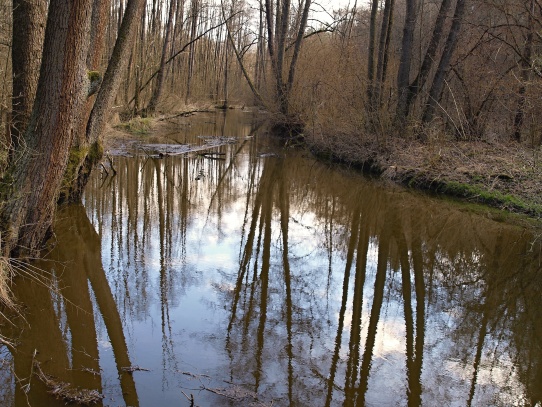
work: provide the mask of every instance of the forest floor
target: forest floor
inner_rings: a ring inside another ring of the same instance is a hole
[[[322,159],[335,161],[351,167],[378,175],[381,179],[404,185],[410,188],[426,190],[449,196],[457,197],[465,201],[483,204],[510,212],[524,214],[537,221],[542,221],[542,150],[525,144],[497,141],[455,141],[439,139],[423,143],[398,137],[389,137],[385,140],[371,140],[367,137],[339,135],[329,137],[306,135],[302,145]],[[115,127],[109,132],[110,136],[106,141],[106,148],[128,143],[138,137],[129,129],[121,125]],[[148,124],[153,139],[159,142],[160,134],[164,134],[171,130],[171,121],[161,118],[152,119]]]

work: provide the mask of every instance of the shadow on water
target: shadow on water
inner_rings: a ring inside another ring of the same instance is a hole
[[[55,243],[48,259],[35,265],[47,270],[59,295],[27,279],[17,280],[13,291],[24,306],[12,324],[3,321],[2,334],[15,339],[16,346],[0,352],[0,401],[2,405],[55,405],[43,384],[30,374],[34,356],[46,372],[62,381],[103,393],[102,405],[189,406],[193,397],[196,405],[397,406],[445,405],[476,406],[537,405],[542,399],[542,356],[541,251],[538,237],[525,230],[476,215],[457,205],[380,185],[363,177],[313,161],[301,152],[277,146],[244,114],[229,111],[227,115],[202,115],[179,125],[179,134],[170,136],[184,143],[196,143],[199,135],[233,140],[212,148],[210,155],[193,154],[155,159],[146,156],[114,158],[117,176],[104,181],[97,173],[86,190],[85,205],[62,209],[57,219]],[[139,366],[146,369],[128,373],[122,368]]]

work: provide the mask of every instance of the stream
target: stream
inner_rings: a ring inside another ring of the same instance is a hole
[[[5,310],[0,330],[15,346],[0,345],[0,406],[63,406],[67,402],[50,393],[57,386],[104,396],[95,405],[114,406],[541,406],[542,397],[542,282],[540,237],[529,230],[503,221],[500,213],[426,195],[370,179],[349,169],[315,160],[308,152],[282,145],[255,119],[257,114],[233,109],[176,119],[176,129],[154,149],[152,135],[145,142],[112,152],[111,165],[95,171],[86,189],[83,204],[61,208],[45,259],[21,266],[22,277],[15,279],[13,291],[21,306],[16,312]]]

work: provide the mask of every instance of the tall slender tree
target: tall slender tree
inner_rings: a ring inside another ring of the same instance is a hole
[[[416,28],[417,12],[417,0],[406,0],[406,10],[401,47],[401,53],[400,62],[398,70],[397,81],[398,100],[396,117],[401,121],[406,117],[405,113],[407,105],[411,66],[412,62],[414,47],[414,32]]]
[[[164,82],[166,66],[166,61],[167,59],[174,28],[173,27],[175,12],[176,0],[170,0],[168,18],[165,30],[164,40],[162,50],[158,72],[155,79],[153,92],[147,108],[148,113],[153,114],[156,110],[156,108],[161,96]]]
[[[458,41],[464,13],[466,0],[457,0],[451,27],[446,40],[444,47],[429,93],[429,97],[423,114],[422,121],[426,123],[430,122],[433,118],[441,97],[445,82],[445,77],[450,65],[450,62]]]

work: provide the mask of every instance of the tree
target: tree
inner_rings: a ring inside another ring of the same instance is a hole
[[[13,87],[12,98],[11,143],[11,151],[16,150],[28,125],[37,88],[43,43],[45,32],[46,3],[40,0],[13,0],[12,57]]]
[[[79,201],[83,191],[93,167],[98,163],[102,156],[102,136],[109,116],[109,112],[122,81],[122,75],[126,67],[130,50],[144,6],[146,0],[129,0],[126,7],[117,39],[99,90],[89,118],[86,123],[84,137],[79,138],[79,143],[70,149],[70,164],[64,177],[64,188],[60,192],[60,200]]]
[[[465,0],[457,0],[457,1],[451,27],[447,39],[445,43],[443,52],[429,92],[429,98],[424,111],[422,120],[425,124],[431,121],[433,117],[444,87],[445,77],[449,67],[452,56],[458,42],[463,16],[465,9]]]
[[[391,38],[391,34],[393,23],[393,12],[395,0],[386,0],[384,5],[383,18],[379,40],[378,57],[376,79],[373,90],[371,90],[369,95],[372,108],[374,110],[379,109],[381,102],[381,96],[386,78],[389,55],[389,46]]]
[[[291,115],[289,95],[294,82],[296,66],[300,51],[307,23],[311,0],[301,1],[298,9],[301,14],[295,21],[299,21],[298,26],[292,26],[290,12],[291,5],[289,0],[285,0],[276,4],[281,6],[274,10],[271,0],[265,0],[265,11],[267,27],[267,44],[272,66],[273,75],[275,80],[276,97],[278,104],[279,111],[286,119]],[[296,33],[293,44],[294,48],[292,54],[286,82],[284,78],[286,61],[286,45],[290,31]]]
[[[432,35],[423,60],[422,64],[416,77],[409,85],[406,91],[405,103],[398,112],[402,119],[406,118],[409,114],[412,103],[424,86],[431,70],[437,54],[439,44],[441,43],[444,31],[444,24],[446,20],[447,14],[451,6],[452,0],[442,0],[432,33]]]
[[[401,49],[401,55],[397,78],[398,97],[397,110],[396,116],[400,121],[406,117],[405,111],[407,106],[408,92],[410,81],[410,73],[414,47],[414,32],[416,27],[417,11],[417,0],[406,0],[406,10]]]
[[[44,242],[50,229],[62,186],[66,184],[66,174],[81,176],[81,171],[70,171],[68,160],[79,169],[77,164],[87,162],[92,155],[92,149],[82,149],[78,145],[75,163],[72,145],[82,118],[94,75],[88,72],[87,65],[90,37],[93,0],[50,0],[37,91],[30,118],[21,143],[16,144],[2,180],[0,216],[2,237],[1,246],[3,256],[35,255]],[[133,20],[138,21],[144,0],[130,0],[105,78],[87,126],[86,141],[91,145],[98,140],[103,130],[108,111],[120,82],[118,68],[123,66],[122,58],[129,43],[134,26],[129,23]],[[28,26],[28,39],[39,35],[39,30],[33,31],[36,27]],[[82,186],[86,182],[77,182],[76,186]],[[68,177],[68,181],[73,182],[74,178]]]
[[[520,142],[525,113],[526,96],[527,84],[531,78],[532,65],[533,47],[535,28],[534,20],[535,6],[535,0],[530,0],[527,5],[528,9],[528,21],[527,25],[528,31],[524,43],[524,47],[519,64],[521,69],[520,72],[520,86],[518,92],[518,97],[516,111],[514,118],[514,130],[513,137],[515,141]]]
[[[175,0],[170,0],[168,19],[165,30],[165,35],[158,72],[155,80],[153,93],[149,103],[147,109],[150,114],[154,114],[161,95],[164,81],[166,64],[167,57],[173,32],[173,22],[175,14],[175,7],[176,3]]]
[[[369,28],[369,35],[368,58],[368,70],[367,68],[368,84],[367,93],[369,102],[373,99],[374,87],[374,77],[375,63],[374,64],[375,55],[376,26],[377,22],[378,0],[372,0],[371,4],[371,8]]]
[[[36,96],[30,120],[23,137],[24,142],[16,146],[3,181],[1,217],[2,221],[2,251],[5,256],[28,252],[32,253],[42,244],[52,222],[58,196],[76,126],[76,119],[81,115],[87,93],[87,77],[86,60],[88,49],[92,1],[51,0],[47,20],[42,61]]]

